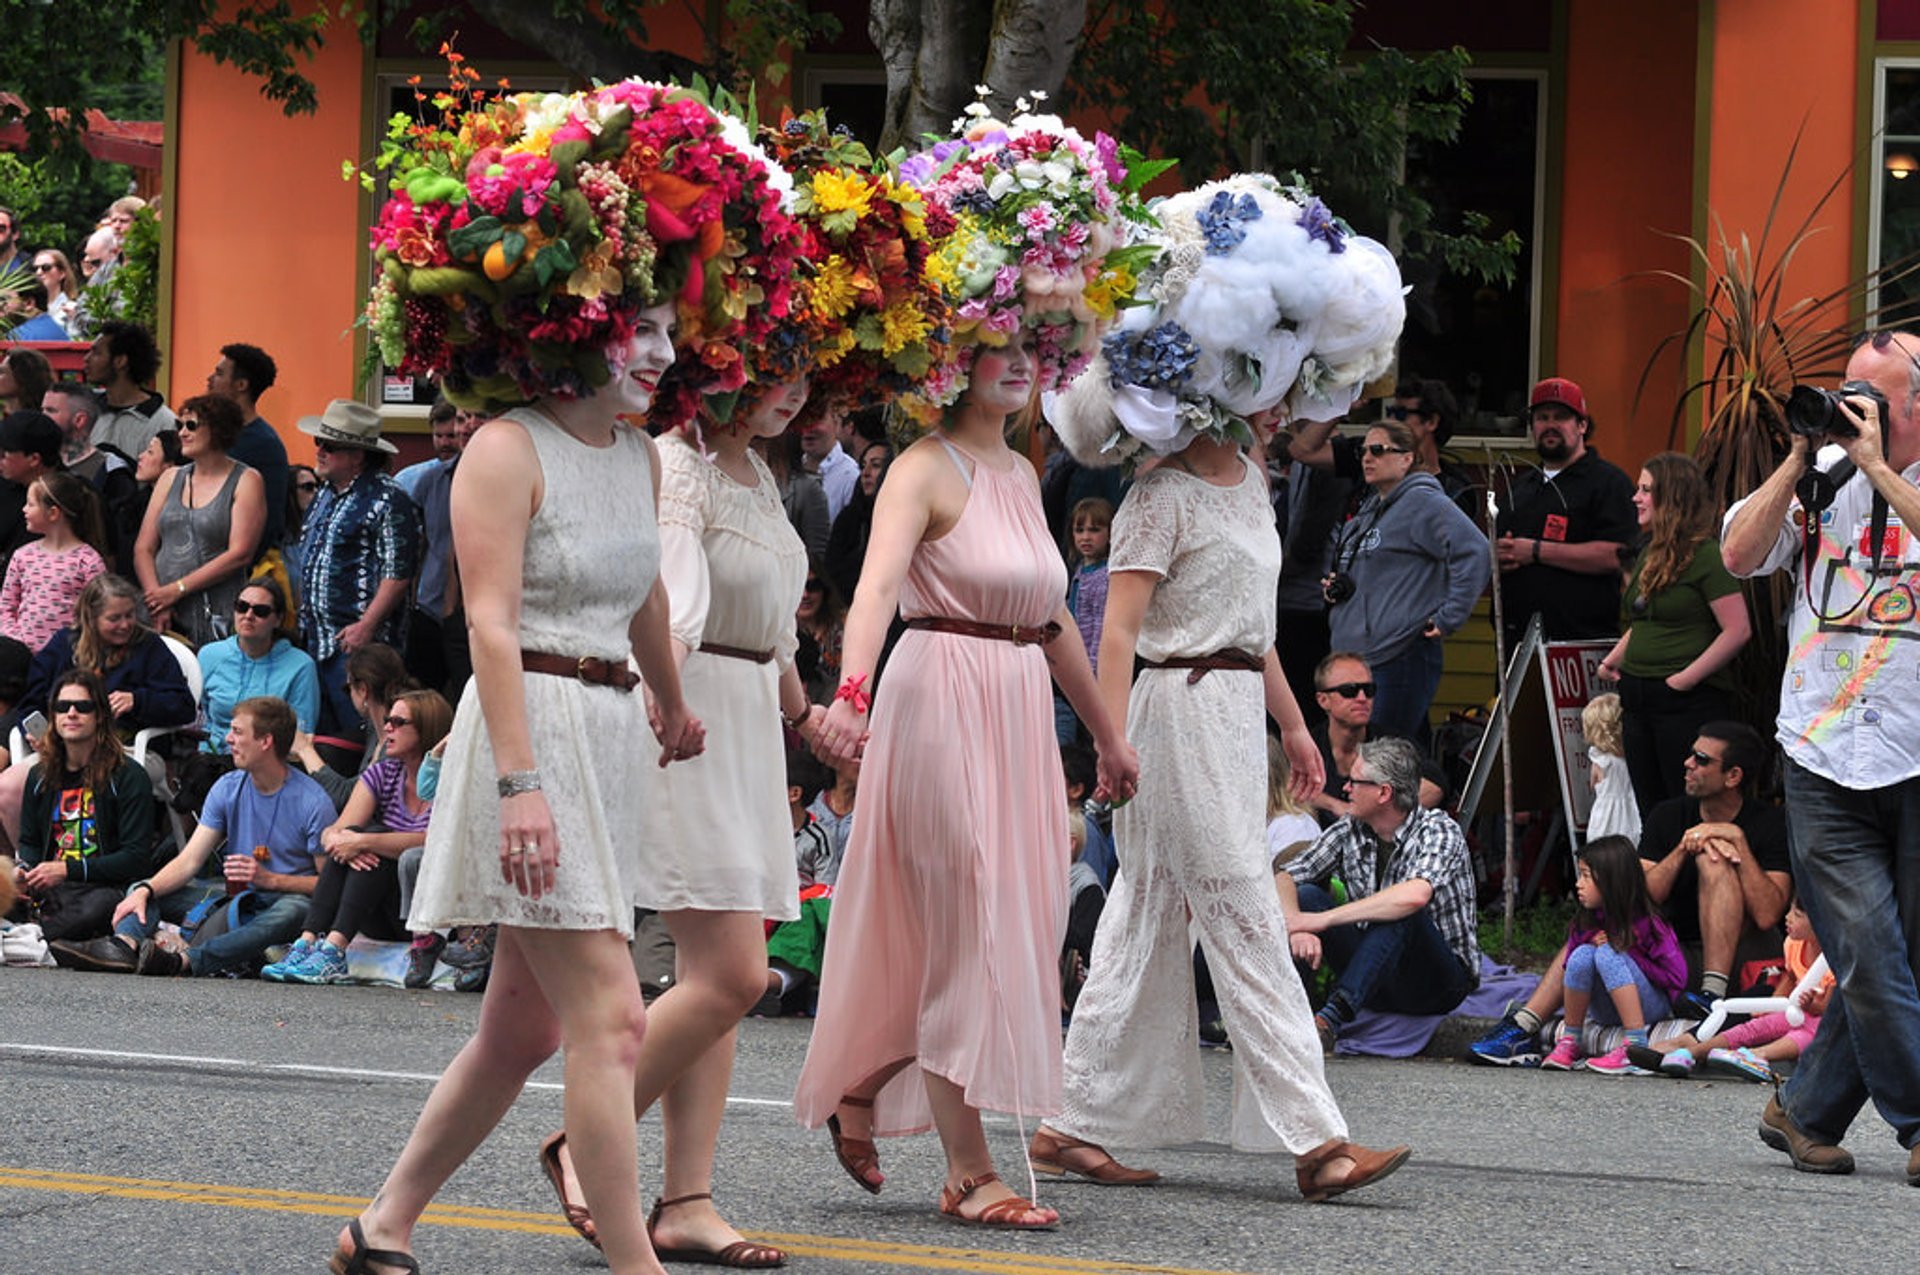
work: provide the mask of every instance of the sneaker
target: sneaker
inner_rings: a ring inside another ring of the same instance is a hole
[[[1710,1050],[1704,1063],[1708,1068],[1723,1074],[1735,1075],[1758,1082],[1770,1084],[1775,1083],[1776,1078],[1769,1064],[1744,1046],[1733,1050],[1718,1048]]]
[[[488,982],[491,966],[490,962],[477,967],[461,969],[455,978],[454,989],[458,992],[484,992]]]
[[[1629,1061],[1649,1072],[1659,1072],[1668,1055],[1650,1045],[1644,1046],[1628,1042],[1626,1049],[1626,1055]]]
[[[447,943],[440,953],[440,960],[457,969],[469,970],[490,965],[493,956],[496,932],[493,926],[471,928],[465,936]]]
[[[1585,1065],[1589,1071],[1606,1076],[1647,1076],[1655,1073],[1637,1065],[1628,1058],[1627,1045],[1623,1044],[1602,1055],[1587,1059]]]
[[[1661,1073],[1677,1078],[1687,1078],[1693,1074],[1698,1061],[1691,1049],[1681,1048],[1667,1053],[1658,1065],[1658,1069]]]
[[[1493,1030],[1469,1046],[1472,1061],[1501,1066],[1537,1067],[1542,1063],[1536,1035],[1520,1026],[1511,1017],[1502,1020]]]
[[[93,972],[130,973],[136,969],[137,951],[136,946],[117,934],[81,942],[56,939],[47,945],[57,965],[63,968],[84,970]]]
[[[429,986],[441,952],[446,942],[445,938],[436,932],[421,939],[416,939],[409,950],[407,970],[402,983],[408,989],[420,990]]]
[[[351,981],[345,952],[323,939],[315,945],[302,963],[285,971],[284,980],[310,985],[347,983]]]
[[[1682,993],[1672,1004],[1673,1017],[1703,1022],[1712,1015],[1721,998],[1696,990],[1690,990]]]
[[[1580,1069],[1584,1064],[1577,1032],[1568,1031],[1560,1036],[1552,1050],[1539,1064],[1542,1069],[1550,1070],[1569,1071]]]
[[[1836,1144],[1820,1141],[1807,1134],[1790,1120],[1776,1091],[1764,1110],[1758,1130],[1759,1137],[1766,1145],[1789,1155],[1795,1169],[1803,1172],[1833,1175],[1851,1174],[1855,1169],[1855,1161],[1850,1152]]]
[[[306,962],[314,950],[314,943],[303,937],[295,941],[281,960],[264,966],[260,972],[260,976],[264,981],[283,982],[288,981],[292,972]]]

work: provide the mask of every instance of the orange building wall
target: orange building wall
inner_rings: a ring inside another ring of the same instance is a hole
[[[1830,186],[1849,167],[1856,143],[1856,87],[1860,79],[1858,17],[1854,0],[1722,0],[1716,7],[1713,41],[1711,136],[1705,200],[1733,238],[1744,232],[1758,242],[1797,132],[1805,128],[1767,254],[1772,259]],[[1782,303],[1839,290],[1854,275],[1853,182],[1849,174],[1822,208],[1814,223],[1823,229],[1800,246],[1785,277]],[[1787,73],[1784,58],[1790,49],[1793,69]],[[1844,327],[1846,315],[1838,314],[1832,322]]]
[[[1636,388],[1659,341],[1686,321],[1687,297],[1682,285],[1646,273],[1663,269],[1686,275],[1690,259],[1686,248],[1659,232],[1688,232],[1692,218],[1697,21],[1694,5],[1664,0],[1576,0],[1568,6],[1558,296],[1548,300],[1557,316],[1557,358],[1541,374],[1569,376],[1584,387],[1597,423],[1595,441],[1608,458],[1633,473],[1646,457],[1667,448],[1672,409],[1683,382],[1678,354],[1663,355],[1636,408]]]
[[[354,343],[345,333],[359,312],[354,282],[358,188],[340,178],[341,161],[357,157],[360,144],[362,47],[343,27],[307,69],[323,105],[317,115],[289,117],[259,95],[258,81],[187,50],[181,57],[175,186],[166,196],[174,243],[171,331],[165,352],[170,402],[200,391],[222,344],[244,340],[266,349],[280,366],[277,384],[261,400],[260,410],[289,440],[289,451],[311,457],[310,441],[292,428],[296,417],[318,413],[329,399],[354,393]]]

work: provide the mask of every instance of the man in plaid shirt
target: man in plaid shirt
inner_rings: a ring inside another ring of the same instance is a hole
[[[1328,828],[1277,876],[1292,954],[1315,969],[1327,958],[1340,975],[1316,1021],[1323,1048],[1330,1053],[1339,1032],[1363,1008],[1410,1014],[1443,1014],[1453,1009],[1480,981],[1475,885],[1465,837],[1446,813],[1419,807],[1420,757],[1413,745],[1398,738],[1363,743],[1347,784],[1351,813]],[[1348,901],[1337,905],[1327,886],[1333,876],[1344,882]]]

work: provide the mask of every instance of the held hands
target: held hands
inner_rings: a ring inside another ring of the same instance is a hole
[[[866,713],[856,708],[851,699],[836,699],[826,710],[812,741],[815,754],[826,765],[837,768],[850,767],[859,764],[868,736]]]
[[[704,725],[691,714],[683,701],[669,708],[662,708],[655,702],[649,705],[649,720],[663,749],[657,764],[663,769],[672,762],[686,760],[699,756],[705,750]]]
[[[1138,788],[1140,769],[1138,754],[1124,736],[1116,733],[1115,738],[1096,745],[1097,782],[1094,796],[1098,800],[1104,800],[1119,805],[1131,800]]]
[[[550,807],[543,791],[537,789],[500,799],[501,859],[502,878],[526,898],[538,899],[551,891],[556,877],[559,845]]]

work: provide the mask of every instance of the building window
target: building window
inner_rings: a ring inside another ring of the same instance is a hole
[[[1512,284],[1491,284],[1447,270],[1441,261],[1402,263],[1409,286],[1408,317],[1400,353],[1401,373],[1445,380],[1459,399],[1463,418],[1460,436],[1518,434],[1528,392],[1536,377],[1540,321],[1547,85],[1545,70],[1478,68],[1471,73],[1473,98],[1453,143],[1409,147],[1407,176],[1433,204],[1438,225],[1455,227],[1463,210],[1488,215],[1493,235],[1515,230],[1523,241]]]
[[[1873,122],[1877,151],[1872,171],[1868,243],[1869,269],[1920,258],[1920,59],[1882,59],[1876,63],[1874,114]],[[1869,308],[1911,316],[1920,304],[1920,279],[1909,274],[1875,290],[1868,298]]]

